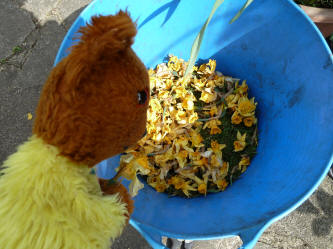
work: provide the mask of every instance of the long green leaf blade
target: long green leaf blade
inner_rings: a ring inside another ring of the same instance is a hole
[[[224,1],[225,0],[216,0],[213,6],[212,10],[210,14],[200,31],[193,43],[191,50],[190,59],[189,59],[187,68],[184,75],[185,79],[188,77],[189,73],[191,73],[196,60],[200,50],[201,45],[205,31],[214,14],[217,9]]]
[[[244,11],[254,0],[247,0],[247,1],[239,11],[232,19],[229,23],[231,24],[232,23],[237,20]]]

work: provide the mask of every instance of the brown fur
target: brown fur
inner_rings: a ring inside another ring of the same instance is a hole
[[[103,160],[122,152],[124,148],[134,144],[143,136],[146,126],[146,115],[148,99],[145,104],[138,104],[138,92],[145,90],[149,93],[149,80],[146,68],[130,47],[136,32],[136,28],[127,13],[121,11],[115,16],[96,17],[92,18],[92,24],[80,29],[80,42],[72,48],[71,53],[53,69],[43,89],[36,114],[33,132],[47,143],[58,147],[62,155],[68,157],[74,162],[83,163],[91,167]],[[129,214],[134,210],[133,202],[127,192],[126,188],[120,184],[108,185],[106,181],[100,180],[101,188],[104,194],[110,194],[119,193],[128,208]]]
[[[76,162],[87,164],[91,167],[103,160],[123,151],[125,147],[135,144],[142,136],[145,130],[146,122],[147,101],[144,105],[138,105],[137,91],[147,90],[149,94],[149,80],[146,68],[130,47],[136,32],[136,28],[127,13],[120,11],[116,16],[93,17],[92,24],[80,29],[81,39],[79,43],[72,48],[71,53],[56,66],[51,73],[43,89],[37,111],[33,130],[35,134],[51,145],[57,146],[63,155]]]
[[[127,190],[123,185],[119,183],[115,183],[111,184],[108,180],[100,179],[99,180],[99,184],[100,182],[101,189],[105,195],[111,195],[117,193],[119,194],[122,201],[127,204],[128,216],[127,222],[134,209],[134,202],[131,198],[127,191]]]

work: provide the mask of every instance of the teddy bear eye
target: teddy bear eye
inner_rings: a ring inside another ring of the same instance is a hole
[[[139,104],[142,105],[146,103],[148,97],[147,95],[147,91],[143,90],[141,91],[140,91],[137,93],[138,101]]]

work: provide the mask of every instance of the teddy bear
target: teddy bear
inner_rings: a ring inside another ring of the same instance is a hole
[[[133,209],[133,203],[125,187],[119,183],[111,184],[108,180],[98,179],[91,169],[101,161],[120,153],[143,137],[145,132],[149,97],[149,79],[146,67],[131,48],[137,30],[127,11],[120,11],[115,15],[93,17],[90,23],[79,30],[79,41],[70,49],[70,53],[52,69],[42,91],[36,112],[32,135],[27,141],[20,145],[15,153],[9,156],[3,164],[0,179],[0,248],[8,249],[109,249],[113,240],[120,235]]]

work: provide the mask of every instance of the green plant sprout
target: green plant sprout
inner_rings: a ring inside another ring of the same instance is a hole
[[[218,8],[224,1],[225,0],[216,0],[214,4],[211,12],[209,16],[196,37],[193,43],[191,50],[190,59],[189,59],[187,68],[185,72],[185,78],[188,78],[189,74],[192,73],[193,67],[198,56],[203,39],[205,31],[213,16]],[[231,19],[230,24],[237,20],[241,15],[244,11],[254,0],[247,0],[245,4],[243,6],[233,18]]]

